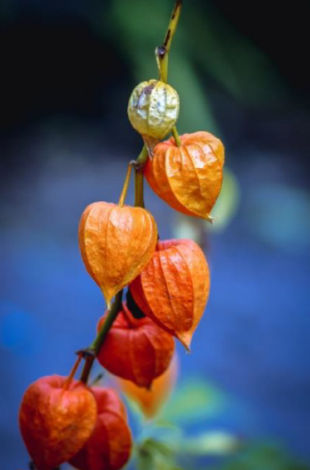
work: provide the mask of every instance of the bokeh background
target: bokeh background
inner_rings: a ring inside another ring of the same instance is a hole
[[[188,415],[182,424],[183,432],[190,438],[208,430],[229,432],[247,442],[255,442],[255,451],[241,462],[238,452],[216,463],[204,455],[184,468],[228,468],[287,469],[310,468],[310,403],[309,288],[310,196],[308,183],[309,161],[308,129],[309,73],[305,66],[306,10],[302,3],[277,5],[263,0],[261,2],[186,1],[170,57],[169,80],[180,93],[182,105],[178,128],[181,133],[203,129],[215,132],[226,143],[227,167],[223,196],[215,210],[216,220],[212,228],[181,218],[146,188],[146,203],[158,220],[161,237],[192,235],[203,244],[208,254],[212,275],[211,297],[203,320],[195,335],[190,356],[179,347],[181,408],[188,407]],[[102,0],[66,2],[55,0],[3,0],[0,9],[2,29],[1,79],[1,219],[0,347],[1,355],[0,422],[1,470],[26,470],[28,458],[18,431],[17,420],[18,407],[25,387],[41,375],[69,373],[74,357],[73,352],[91,342],[97,318],[105,311],[100,291],[86,273],[80,258],[77,240],[77,227],[81,212],[88,203],[97,200],[115,201],[118,197],[128,160],[135,158],[141,146],[140,138],[130,127],[126,114],[128,97],[134,84],[157,75],[153,53],[154,47],[162,41],[173,2],[165,0]],[[218,406],[220,396],[226,405]]]

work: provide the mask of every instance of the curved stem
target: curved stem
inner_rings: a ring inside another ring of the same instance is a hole
[[[87,383],[92,366],[109,331],[112,325],[120,310],[122,301],[122,290],[115,297],[114,301],[112,304],[111,308],[107,314],[106,319],[101,329],[92,344],[83,352],[85,356],[85,362],[80,379],[82,382]]]
[[[111,327],[119,312],[121,308],[122,302],[122,295],[123,291],[121,290],[115,297],[114,301],[111,308],[107,314],[106,319],[102,327],[97,336],[91,345],[90,348],[97,356],[103,343]]]
[[[127,171],[124,182],[123,186],[119,200],[119,205],[121,208],[124,204],[126,197],[130,181],[132,166],[131,161],[128,165]]]
[[[67,390],[68,389],[73,378],[77,370],[82,358],[82,356],[80,353],[73,366],[69,375],[65,381],[62,388],[63,390]]]
[[[148,153],[146,148],[144,145],[136,161],[135,176],[135,201],[134,205],[137,207],[144,207],[144,183],[143,168],[146,162],[148,157]]]
[[[180,147],[182,143],[181,144],[181,140],[176,127],[175,125],[172,129],[172,133],[175,140],[177,146]]]
[[[155,49],[156,60],[159,71],[160,76],[160,80],[167,83],[168,75],[168,56],[172,41],[173,38],[176,31],[181,11],[182,5],[182,0],[177,0],[174,7],[173,11],[171,15],[167,30],[163,44]]]
[[[143,146],[143,147],[135,162],[137,168],[138,167],[140,168],[138,169],[143,169],[144,166],[147,160],[148,156],[148,152],[145,146]]]
[[[140,207],[144,208],[144,180],[143,174],[140,170],[136,170],[135,173],[135,200],[134,204],[136,207]]]

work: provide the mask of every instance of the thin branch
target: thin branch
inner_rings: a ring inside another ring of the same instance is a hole
[[[155,53],[157,64],[159,70],[160,80],[167,83],[168,77],[168,57],[172,41],[177,28],[182,6],[182,0],[177,0],[171,15],[167,30],[163,44],[155,49]]]

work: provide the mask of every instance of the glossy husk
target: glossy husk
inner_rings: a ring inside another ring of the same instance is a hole
[[[91,435],[94,429],[97,417],[97,406],[93,395],[85,385],[73,379],[68,388],[63,389],[67,378],[55,375],[41,378],[29,386],[23,397],[19,413],[19,421],[21,433],[26,446],[37,470],[51,470],[68,460],[80,450]]]
[[[203,314],[209,293],[210,281],[208,265],[202,250],[194,241],[187,239],[159,241],[151,260],[137,278],[130,284],[130,291],[136,303],[143,312],[176,337],[189,349],[193,334]]]
[[[150,186],[156,194],[173,208],[182,213],[210,220],[210,213],[220,192],[223,178],[224,147],[221,141],[208,132],[201,131],[190,134],[181,135],[181,147],[177,146],[173,138],[157,144],[153,150],[153,156],[148,161],[144,170],[144,174]]]
[[[135,87],[130,97],[128,107],[128,115],[130,122],[134,129],[138,131],[143,136],[149,137],[160,140],[167,135],[175,124],[177,120],[179,112],[179,97],[176,91],[168,84],[158,80],[154,79],[142,82]]]
[[[161,328],[151,319],[147,317],[136,319],[130,312],[124,302],[122,311],[118,315],[107,335],[98,355],[98,360],[102,366],[110,372],[125,379],[130,380],[140,387],[150,387],[153,380],[164,372],[168,367],[172,358],[175,346],[173,337]],[[101,328],[105,320],[105,316],[103,316],[98,323],[98,331]]]
[[[80,470],[117,470],[123,467],[129,459],[132,446],[132,437],[127,422],[126,409],[115,391],[109,388],[93,387],[92,391],[97,403],[98,413],[96,425],[94,430],[90,438],[84,446],[70,461],[73,466]]]
[[[157,227],[153,216],[146,210],[140,207],[122,206],[105,202],[96,202],[89,205],[84,211],[81,218],[79,228],[79,241],[82,258],[88,272],[101,289],[109,306],[112,297],[138,275],[151,258],[157,241]]]

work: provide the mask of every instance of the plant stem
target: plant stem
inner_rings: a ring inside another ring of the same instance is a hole
[[[74,364],[69,375],[65,381],[62,388],[63,390],[67,390],[68,389],[73,378],[77,370],[82,358],[82,356],[80,353]]]
[[[114,301],[109,311],[106,316],[106,319],[101,329],[93,342],[84,352],[86,357],[80,380],[84,383],[87,383],[91,369],[96,357],[99,352],[102,345],[113,323],[119,312],[121,307],[122,297],[122,291],[120,291],[115,297]]]
[[[134,205],[137,207],[144,207],[144,185],[143,168],[147,160],[148,156],[147,148],[144,145],[136,161],[135,176],[135,201]]]
[[[167,83],[168,75],[168,56],[174,34],[175,34],[178,23],[182,5],[182,0],[177,0],[171,15],[167,30],[163,44],[155,49],[155,54],[160,76],[160,80]]]
[[[117,293],[110,309],[106,317],[106,319],[102,327],[97,336],[90,347],[94,352],[96,356],[99,352],[101,347],[111,327],[121,308],[122,300],[122,296],[123,290]]]
[[[176,143],[179,148],[181,145],[181,140],[176,127],[175,125],[172,129],[172,133]]]
[[[134,205],[137,207],[141,207],[144,208],[144,180],[143,173],[139,170],[135,169],[135,201]]]
[[[143,146],[143,147],[135,162],[136,167],[140,168],[138,169],[143,169],[144,166],[147,160],[148,154],[148,152],[145,146]]]
[[[121,208],[124,204],[126,197],[130,180],[131,172],[132,168],[132,164],[133,163],[129,162],[126,175],[125,178],[121,194],[119,200],[119,205]]]

